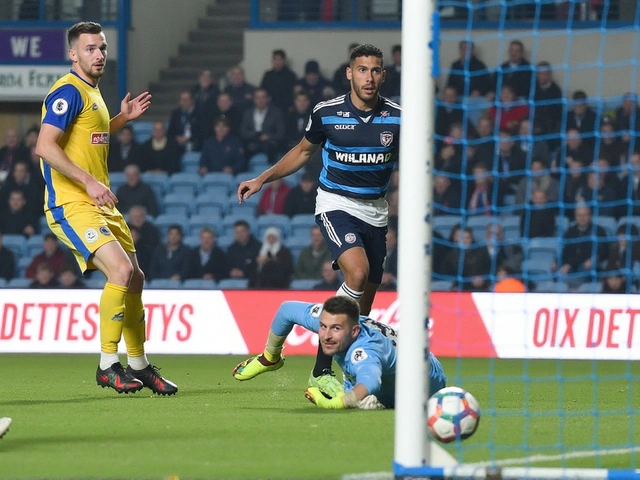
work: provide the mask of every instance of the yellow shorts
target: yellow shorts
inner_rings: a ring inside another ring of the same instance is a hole
[[[66,245],[71,249],[82,271],[97,269],[91,261],[91,257],[100,246],[112,241],[118,241],[125,251],[135,252],[134,244],[129,227],[121,213],[115,208],[111,209],[107,207],[102,208],[86,202],[71,202],[45,212],[49,227],[54,234]]]

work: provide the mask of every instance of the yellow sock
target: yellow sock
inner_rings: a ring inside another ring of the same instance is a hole
[[[118,344],[122,336],[124,319],[126,287],[117,285],[110,283],[106,283],[100,301],[100,330],[101,352],[116,354],[118,349]]]
[[[287,336],[279,336],[275,334],[270,330],[268,336],[267,343],[263,355],[268,362],[275,363],[280,359],[282,350]]]
[[[128,357],[139,357],[144,355],[144,343],[146,340],[146,330],[145,313],[142,298],[142,292],[135,294],[127,294],[125,298],[125,305],[124,328],[123,332],[127,350]]]

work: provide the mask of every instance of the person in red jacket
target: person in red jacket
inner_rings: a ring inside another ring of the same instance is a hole
[[[287,195],[291,189],[288,185],[284,183],[282,179],[277,179],[269,184],[269,186],[265,188],[258,204],[257,212],[257,216],[268,214],[283,214],[285,202]]]
[[[524,118],[528,118],[529,114],[529,109],[523,100],[517,100],[513,89],[510,85],[503,85],[501,90],[500,101],[494,106],[489,109],[488,115],[490,119],[499,124],[500,130],[506,129],[515,134],[520,122]]]

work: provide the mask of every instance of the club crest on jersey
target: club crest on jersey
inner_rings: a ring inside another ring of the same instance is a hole
[[[112,235],[108,227],[104,226],[101,226],[99,229],[100,233],[106,236]]]
[[[56,100],[55,100],[52,106],[53,113],[59,116],[63,115],[64,114],[68,111],[68,105],[67,101],[61,98]]]
[[[319,318],[322,310],[323,304],[317,304],[313,306],[310,311],[310,315],[315,318]]]
[[[98,232],[93,228],[89,228],[87,229],[86,229],[84,234],[86,242],[90,244],[95,243],[98,239]]]
[[[91,133],[91,144],[94,145],[109,145],[110,135],[108,132],[93,132],[95,133]]]
[[[393,133],[388,131],[387,131],[380,133],[380,141],[383,146],[386,147],[390,146],[393,141]]]
[[[388,115],[389,117],[389,112],[387,111],[383,111],[380,113],[381,117],[386,118]]]
[[[357,348],[352,352],[351,357],[351,362],[353,363],[357,363],[364,360],[368,358],[368,356],[365,351],[361,348]]]
[[[356,240],[356,235],[353,233],[347,233],[345,236],[345,241],[350,244],[353,244]]]
[[[98,105],[95,103],[93,103],[92,108],[93,111],[98,110]]]

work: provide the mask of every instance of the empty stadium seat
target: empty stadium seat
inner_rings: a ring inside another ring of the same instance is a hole
[[[548,238],[540,237],[528,240],[525,245],[524,245],[527,251],[527,258],[531,258],[537,252],[547,252],[555,258],[558,259],[560,255],[561,251],[561,243],[558,238]]]
[[[183,237],[183,243],[190,248],[199,247],[200,244],[198,235],[193,235],[191,234],[188,236]]]
[[[640,228],[640,216],[631,216],[627,217],[623,217],[619,219],[618,223],[618,227],[622,225],[624,225],[628,223],[635,225],[639,230]]]
[[[564,293],[568,292],[568,287],[565,283],[561,282],[547,281],[542,281],[538,283],[537,282],[535,292],[556,293]]]
[[[521,265],[523,278],[526,281],[536,281],[536,282],[553,281],[554,273],[551,268],[551,263],[545,263],[535,262],[532,260],[524,260]]]
[[[589,282],[580,285],[577,290],[577,292],[582,293],[601,293],[603,288],[602,284],[598,282]]]
[[[313,290],[314,286],[322,281],[318,279],[294,279],[290,285],[290,289],[295,290]]]
[[[255,223],[256,221],[254,216],[250,214],[244,215],[230,214],[225,216],[222,220],[221,225],[223,230],[219,235],[226,235],[230,234],[233,235],[233,224],[237,221],[242,220],[246,221],[249,225],[252,232],[255,236],[256,232]]]
[[[269,167],[268,155],[260,153],[254,155],[250,158],[248,163],[249,169],[255,171],[256,169],[260,169],[264,170]]]
[[[156,279],[148,282],[145,286],[150,289],[178,289],[182,287],[182,283],[180,280],[168,279]]]
[[[259,239],[262,239],[265,231],[270,227],[276,227],[280,229],[282,238],[283,240],[287,237],[289,233],[290,219],[288,216],[279,214],[271,214],[267,215],[263,215],[257,218],[256,225],[257,231],[256,235],[257,235]]]
[[[89,279],[83,280],[87,288],[94,289],[103,289],[106,282],[106,279],[98,278],[95,279],[91,278]]]
[[[561,237],[566,231],[569,228],[570,222],[567,217],[558,215],[560,216],[555,216],[556,236],[557,236]]]
[[[617,221],[614,217],[606,216],[593,216],[593,222],[597,225],[603,227],[607,233],[608,236],[612,236],[616,234],[617,225]]]
[[[200,177],[197,173],[193,173],[179,172],[181,173],[176,173],[169,177],[168,188],[169,193],[186,193],[195,196],[198,191],[200,183]]]
[[[186,289],[203,290],[213,290],[217,289],[217,285],[215,281],[210,279],[188,279],[183,282],[182,287]]]
[[[150,185],[156,194],[158,200],[161,200],[162,198],[168,190],[168,175],[164,173],[154,172],[144,172],[141,177],[142,181]]]
[[[188,217],[190,214],[192,209],[195,204],[196,200],[194,196],[188,193],[171,193],[164,196],[163,201],[163,210],[165,214],[181,217]]]
[[[446,239],[448,239],[454,226],[460,224],[462,220],[460,216],[448,215],[440,215],[434,217],[433,224],[433,228],[442,236]]]
[[[3,237],[3,246],[8,249],[12,251],[16,257],[16,259],[21,257],[26,254],[27,248],[27,242],[26,238],[22,235],[14,234],[4,234]]]
[[[508,240],[520,237],[520,217],[516,215],[510,215],[504,216],[501,220],[502,228],[503,226],[504,239]]]
[[[0,277],[0,288],[6,288],[8,283],[4,278]]]
[[[218,226],[221,220],[221,217],[216,217],[208,215],[193,215],[189,221],[189,235],[193,235],[195,236],[199,235],[201,229],[207,227],[217,232],[222,229]]]
[[[173,215],[161,214],[155,219],[153,223],[157,227],[161,234],[161,241],[164,242],[168,229],[171,225],[175,224],[180,225],[183,231],[183,235],[187,233],[188,222],[186,218],[178,218]]]
[[[135,141],[141,144],[145,142],[151,138],[152,134],[153,125],[154,121],[135,121],[128,124],[132,127]]]
[[[471,228],[475,242],[484,242],[486,238],[486,232],[488,225],[498,223],[500,223],[496,217],[481,215],[478,215],[469,217],[466,226]]]
[[[242,290],[248,288],[248,279],[223,279],[218,282],[218,288],[221,290]]]
[[[236,190],[237,186],[233,175],[225,172],[211,172],[206,174],[202,177],[201,184],[201,192],[207,192],[210,188],[217,187],[225,187],[227,195]]]
[[[225,234],[221,236],[218,237],[216,241],[217,246],[225,250],[235,241],[235,237],[234,237],[233,233],[229,234]]]
[[[308,238],[311,227],[316,226],[315,215],[311,214],[298,214],[291,217],[290,224],[290,234],[293,236],[300,234],[305,234]]]
[[[43,235],[33,235],[27,240],[26,249],[26,256],[31,257],[35,256],[43,251],[44,239]]]
[[[113,192],[116,192],[118,188],[122,185],[126,183],[125,181],[125,177],[123,172],[109,172],[109,176],[110,188]]]
[[[30,284],[32,283],[32,279],[22,278],[13,278],[8,282],[7,287],[10,288],[29,288]]]
[[[239,184],[243,181],[251,180],[251,179],[255,178],[255,173],[253,172],[244,172],[236,175],[234,176],[235,186],[233,190],[236,190]]]
[[[186,152],[182,155],[181,162],[181,171],[187,173],[193,173],[198,174],[200,167],[200,159],[201,155],[200,152]]]

